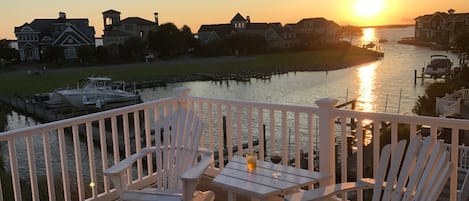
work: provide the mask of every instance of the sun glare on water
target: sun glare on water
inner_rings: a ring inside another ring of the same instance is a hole
[[[356,16],[365,17],[373,17],[378,15],[379,14],[380,14],[383,9],[383,0],[356,0],[355,5],[355,12]]]

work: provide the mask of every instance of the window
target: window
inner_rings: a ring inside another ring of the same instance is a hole
[[[76,52],[74,47],[68,47],[64,49],[65,57],[66,59],[77,58]]]
[[[33,55],[32,50],[33,49],[29,48],[25,50],[26,56],[28,57],[32,57]]]

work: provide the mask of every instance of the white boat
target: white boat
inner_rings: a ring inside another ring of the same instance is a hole
[[[61,97],[70,105],[76,108],[84,109],[89,108],[102,108],[108,105],[117,106],[121,106],[133,104],[141,102],[140,95],[125,90],[125,82],[113,82],[110,78],[106,77],[89,77],[83,85],[76,89],[72,89],[58,90],[54,93]]]
[[[432,55],[431,57],[431,61],[426,67],[424,72],[425,74],[435,78],[441,77],[448,74],[450,71],[453,64],[452,62],[447,56],[443,55]]]

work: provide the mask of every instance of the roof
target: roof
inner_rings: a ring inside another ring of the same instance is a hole
[[[56,19],[35,19],[30,23],[26,23],[18,27],[14,28],[15,32],[19,32],[24,27],[28,26],[38,33],[40,31],[39,38],[43,38],[45,36],[49,36],[53,38],[58,37],[58,35],[62,33],[63,30],[57,32],[55,28],[57,24],[64,24],[68,23],[76,28],[80,32],[90,39],[94,39],[95,31],[93,26],[89,26],[89,21],[85,18],[78,18],[68,19],[58,18]]]
[[[420,20],[425,20],[423,21],[428,20],[433,16],[428,14],[426,15],[420,16],[414,19],[417,21]]]
[[[105,11],[101,14],[120,14],[120,12],[112,9]]]
[[[463,21],[467,19],[468,16],[469,18],[469,13],[460,13],[456,14],[450,14],[447,16],[447,20],[450,21]]]
[[[263,30],[271,28],[269,27],[271,26],[267,23],[250,23],[246,25],[246,29],[255,30]]]
[[[236,21],[246,21],[246,19],[239,13],[238,13],[232,18],[231,22]]]
[[[442,12],[436,12],[433,14],[428,14],[414,18],[416,19],[413,20],[418,21],[428,21],[432,20],[433,17],[438,16],[439,16],[446,20],[451,22],[453,21],[460,22],[465,21],[468,16],[469,18],[469,13],[456,13],[450,14]]]
[[[129,17],[125,19],[120,22],[122,24],[128,23],[131,24],[148,25],[155,25],[155,22],[150,21],[139,17]]]
[[[317,17],[319,18],[305,18],[299,21],[297,24],[301,24],[307,22],[305,21],[309,21],[313,23],[315,27],[316,26],[326,26],[331,25],[339,27],[339,25],[333,21],[328,20],[322,17]]]
[[[226,35],[230,34],[233,30],[233,25],[229,24],[216,24],[212,25],[203,25],[200,27],[198,32],[216,32],[219,36],[223,37]]]

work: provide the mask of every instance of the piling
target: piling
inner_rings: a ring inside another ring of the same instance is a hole
[[[224,149],[227,149],[227,131],[226,116],[223,116],[223,140]]]

